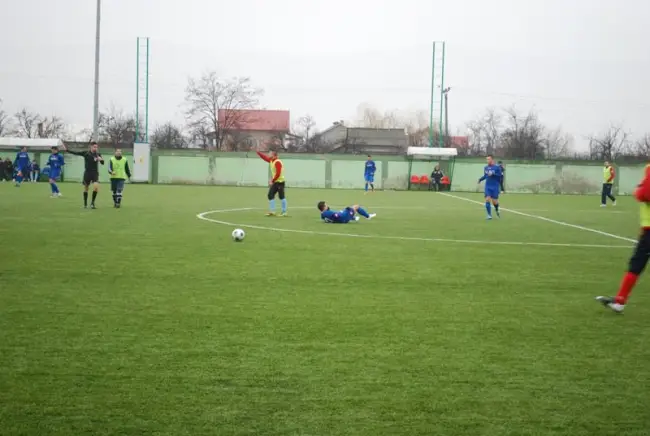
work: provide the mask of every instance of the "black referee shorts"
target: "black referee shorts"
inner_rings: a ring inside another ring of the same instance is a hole
[[[99,173],[97,172],[91,172],[85,171],[83,177],[83,184],[84,186],[88,186],[94,183],[98,183],[99,181]]]
[[[630,258],[628,271],[637,275],[641,274],[647,265],[647,264],[650,259],[650,229],[643,229],[631,258]]]
[[[271,200],[275,198],[276,194],[277,194],[280,199],[285,199],[285,182],[274,182],[269,188],[268,195],[268,199]]]

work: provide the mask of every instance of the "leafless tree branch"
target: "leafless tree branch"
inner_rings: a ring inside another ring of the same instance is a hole
[[[187,139],[183,133],[182,128],[173,124],[172,122],[168,122],[156,127],[152,133],[150,140],[152,147],[162,149],[173,149],[186,148],[188,144]]]
[[[600,134],[589,137],[589,145],[590,155],[592,159],[601,160],[614,160],[618,157],[630,152],[631,148],[629,137],[629,133],[620,125],[612,124],[607,131]]]
[[[259,97],[263,94],[262,90],[253,86],[249,78],[241,78],[221,79],[214,71],[206,73],[198,79],[189,78],[185,93],[185,101],[186,109],[185,113],[191,132],[202,132],[203,139],[207,139],[208,134],[214,135],[216,148],[222,150],[231,133],[236,130],[237,125],[252,120],[244,119],[247,115],[245,111],[255,108],[259,103]],[[219,110],[223,112],[220,120]]]
[[[0,136],[4,136],[10,132],[12,128],[11,121],[8,115],[2,108],[2,99],[0,99]]]

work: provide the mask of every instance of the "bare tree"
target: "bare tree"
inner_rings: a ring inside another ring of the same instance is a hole
[[[490,154],[494,153],[499,144],[500,139],[502,135],[502,126],[503,120],[501,115],[493,108],[488,108],[484,117],[484,133],[486,148],[486,152]]]
[[[409,146],[420,147],[428,146],[429,140],[429,120],[427,119],[427,115],[425,111],[418,111],[413,117],[406,119],[405,126],[405,130],[408,137]]]
[[[2,108],[2,99],[0,99],[0,136],[4,136],[4,135],[9,133],[12,128],[11,123],[11,121],[8,115]]]
[[[38,137],[43,138],[59,138],[63,136],[65,132],[66,126],[62,119],[56,116],[52,116],[50,117],[46,117],[41,119],[37,127],[38,131]]]
[[[646,133],[643,137],[637,140],[635,144],[634,151],[637,157],[647,158],[646,159],[650,158],[650,133]]]
[[[572,156],[573,141],[573,137],[567,133],[562,132],[561,127],[554,130],[549,132],[548,132],[545,139],[546,155],[546,159],[555,159]]]
[[[187,140],[183,134],[182,129],[171,122],[168,122],[156,127],[153,132],[150,139],[151,146],[160,149],[170,149],[187,148]]]
[[[484,119],[478,119],[468,122],[466,125],[469,132],[469,147],[465,150],[458,150],[460,155],[473,156],[479,156],[486,153],[487,148],[484,142],[486,137],[485,133],[487,125]]]
[[[625,131],[621,125],[616,125],[612,124],[607,131],[600,134],[589,137],[589,148],[591,158],[597,160],[614,160],[618,157],[627,153],[630,152],[631,145],[629,139],[629,133]]]
[[[503,152],[505,158],[538,159],[544,157],[545,149],[545,128],[540,122],[536,113],[532,110],[526,116],[520,116],[513,107],[505,111],[507,116],[507,124],[500,137],[503,148]]]
[[[37,113],[31,112],[24,107],[14,115],[15,124],[13,133],[18,136],[32,139],[37,138],[59,138],[63,136],[65,132],[66,126],[62,119],[57,116],[43,117]]]
[[[502,138],[503,128],[503,117],[495,108],[487,108],[484,114],[466,124],[469,133],[469,148],[464,151],[459,149],[459,153],[471,156],[478,156],[486,154],[491,154],[495,153],[500,144]]]
[[[25,107],[14,115],[15,127],[14,134],[17,136],[27,138],[38,138],[38,125],[40,121],[40,116],[36,113],[30,112]]]
[[[109,142],[114,146],[124,143],[132,143],[137,140],[141,141],[144,140],[144,132],[140,132],[139,138],[135,138],[135,133],[136,127],[135,116],[126,114],[120,109],[111,107],[108,111],[100,113],[98,121],[99,133],[99,139],[103,141]]]
[[[296,134],[304,139],[304,143],[308,143],[314,135],[314,130],[316,122],[313,116],[308,114],[299,118],[294,129]]]
[[[198,79],[189,78],[185,93],[185,101],[187,108],[185,113],[191,132],[206,132],[214,137],[216,149],[221,150],[230,132],[236,130],[237,125],[248,120],[243,118],[247,116],[246,111],[255,108],[259,103],[259,98],[263,93],[261,89],[253,87],[249,78],[220,79],[215,72],[207,72]]]
[[[381,129],[398,128],[405,128],[406,124],[405,121],[398,111],[392,110],[382,113],[378,110],[366,104],[363,104],[358,107],[358,111],[360,115],[360,119],[358,123],[358,127]]]
[[[203,148],[209,148],[210,144],[210,134],[209,128],[204,125],[200,123],[191,123],[188,125],[189,131],[189,140],[193,145],[197,145]]]

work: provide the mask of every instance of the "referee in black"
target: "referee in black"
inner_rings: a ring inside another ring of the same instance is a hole
[[[88,193],[90,185],[92,184],[93,188],[91,203],[90,205],[91,209],[96,209],[95,202],[98,193],[99,185],[99,175],[98,164],[100,163],[104,166],[104,160],[98,150],[98,144],[93,141],[88,151],[77,152],[69,150],[64,146],[64,150],[74,155],[80,156],[84,158],[84,165],[85,169],[83,179],[84,190],[83,192],[84,208],[88,208]]]

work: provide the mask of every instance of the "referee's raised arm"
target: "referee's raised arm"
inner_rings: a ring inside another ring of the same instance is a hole
[[[71,154],[84,157],[86,156],[88,152],[86,151],[79,151],[81,152],[71,150],[67,148],[67,147],[64,143],[63,147],[64,151]]]

